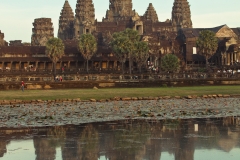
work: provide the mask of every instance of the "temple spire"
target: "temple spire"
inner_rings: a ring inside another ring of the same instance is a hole
[[[173,26],[175,30],[176,31],[177,31],[181,28],[192,28],[191,14],[189,2],[186,0],[175,0],[173,5],[172,12],[172,20]]]
[[[147,9],[147,10],[143,16],[145,20],[151,20],[153,22],[158,22],[158,16],[155,9],[152,4],[153,3],[149,3],[149,5]]]
[[[73,39],[74,35],[74,30],[73,26],[74,20],[74,14],[70,5],[68,1],[69,0],[65,0],[65,2],[63,6],[62,10],[60,14],[59,20],[59,24],[58,37],[63,40],[72,39]]]
[[[75,22],[74,20],[75,36],[76,38],[80,36],[82,34],[88,33],[92,33],[95,29],[93,26],[95,23],[95,12],[94,5],[92,0],[77,0],[76,8],[75,13]]]
[[[103,21],[107,22],[105,21],[110,21],[110,22],[114,21],[118,21],[119,19],[124,20],[124,19],[128,19],[133,16],[134,16],[135,12],[132,10],[133,4],[132,5],[132,0],[110,0],[109,9],[108,11],[107,9],[106,16],[103,20]]]

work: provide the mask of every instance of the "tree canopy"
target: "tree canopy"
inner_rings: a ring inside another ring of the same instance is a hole
[[[206,69],[208,66],[208,59],[216,52],[218,45],[218,40],[215,35],[215,33],[209,30],[205,30],[201,31],[197,41],[196,40],[196,45],[200,54],[204,56],[205,56],[206,62]]]
[[[137,41],[139,42],[135,42],[135,49],[133,53],[134,60],[137,64],[139,68],[140,73],[141,72],[141,68],[145,63],[146,65],[146,62],[149,56],[149,48],[147,43],[142,41]]]
[[[47,56],[51,59],[54,65],[54,77],[55,79],[56,71],[56,66],[57,60],[58,62],[60,58],[61,59],[64,54],[64,51],[65,47],[61,39],[57,38],[51,38],[47,41],[46,45],[46,49],[45,52]]]
[[[124,67],[123,67],[125,62],[127,58],[128,48],[127,49],[128,43],[128,38],[124,36],[118,36],[118,33],[116,33],[112,36],[114,37],[112,42],[111,43],[112,49],[115,55],[122,64],[122,72],[124,72]]]
[[[173,54],[166,54],[166,55],[162,57],[161,62],[161,66],[162,70],[168,72],[172,72],[176,71],[179,67],[179,61],[177,56]]]
[[[127,29],[121,32],[117,32],[113,34],[113,38],[111,44],[113,51],[118,58],[120,58],[120,61],[122,61],[122,66],[124,62],[123,60],[127,58],[129,59],[129,72],[131,75],[132,65],[132,55],[133,53],[136,49],[135,43],[139,41],[140,39],[140,37],[137,31],[132,29],[127,28]]]
[[[84,58],[87,62],[87,73],[88,71],[88,62],[96,52],[97,50],[97,42],[95,38],[92,34],[82,34],[80,37],[78,44],[78,49]]]
[[[46,45],[46,49],[45,52],[50,59],[55,63],[64,55],[64,51],[65,47],[61,39],[57,38],[51,38],[47,41]]]

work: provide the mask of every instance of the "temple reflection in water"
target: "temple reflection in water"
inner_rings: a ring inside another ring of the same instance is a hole
[[[100,159],[113,160],[157,160],[162,159],[166,154],[176,160],[193,160],[197,157],[203,156],[207,153],[202,151],[216,152],[220,154],[214,155],[216,159],[223,153],[232,159],[240,159],[240,153],[233,155],[232,151],[238,149],[240,152],[240,118],[227,117],[229,118],[207,119],[177,120],[151,121],[147,121],[131,120],[112,122],[85,124],[77,126],[60,126],[44,128],[30,129],[1,129],[0,134],[0,155],[1,159],[13,159],[12,156],[17,156],[21,159],[27,159],[26,154],[21,158],[21,152],[27,152],[33,155],[36,160],[53,160],[57,159],[68,160],[96,160]],[[15,147],[16,141],[23,147]]]

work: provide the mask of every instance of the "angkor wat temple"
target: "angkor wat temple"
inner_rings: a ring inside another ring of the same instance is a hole
[[[226,25],[219,26],[212,28],[192,28],[192,24],[190,6],[187,0],[174,0],[172,11],[172,17],[164,22],[159,22],[156,10],[151,2],[143,16],[139,15],[132,7],[132,0],[110,0],[109,7],[101,22],[95,20],[95,9],[92,0],[77,0],[75,15],[68,1],[66,0],[61,11],[59,19],[58,37],[64,41],[65,47],[65,55],[57,64],[57,69],[64,67],[67,69],[76,69],[80,70],[84,68],[84,60],[77,48],[77,38],[82,34],[88,33],[92,34],[96,37],[98,44],[98,50],[96,54],[91,60],[89,64],[90,69],[103,70],[118,70],[120,65],[114,54],[109,46],[109,37],[115,32],[123,31],[127,28],[131,28],[138,31],[143,41],[148,41],[150,47],[149,56],[149,62],[158,67],[160,57],[166,54],[172,53],[178,56],[181,61],[182,68],[190,68],[193,66],[199,66],[205,63],[205,58],[197,53],[196,45],[196,41],[199,35],[199,32],[205,29],[211,30],[216,33],[216,36],[219,40],[219,47],[215,54],[209,61],[216,66],[226,66],[239,62],[240,58],[239,54],[240,34],[240,28],[231,28]],[[34,20],[31,40],[31,44],[23,44],[20,40],[10,41],[9,45],[4,39],[4,34],[0,32],[0,69],[20,70],[28,68],[30,66],[40,70],[52,69],[53,64],[49,58],[45,55],[45,44],[49,38],[54,37],[53,30],[53,25],[50,18],[39,18]]]

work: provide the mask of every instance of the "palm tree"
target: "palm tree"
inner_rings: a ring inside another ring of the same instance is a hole
[[[140,38],[139,33],[138,35],[138,31],[131,29],[127,28],[127,29],[123,31],[123,36],[124,34],[127,38],[128,36],[128,40],[127,44],[129,45],[126,46],[128,51],[129,65],[129,72],[131,75],[132,71],[132,56],[133,52],[137,49],[134,47],[136,47],[135,43],[138,42],[139,42]]]
[[[218,45],[218,40],[215,35],[215,33],[209,30],[204,30],[202,31],[201,31],[197,41],[196,44],[197,47],[201,55],[205,56],[206,62],[206,68],[208,68],[208,59],[216,52]]]
[[[146,62],[149,57],[149,48],[147,43],[142,41],[138,41],[140,42],[136,42],[135,45],[135,51],[133,53],[133,58],[134,60],[137,64],[139,68],[140,74],[141,72],[141,68],[145,63],[146,65]]]
[[[113,51],[115,55],[119,60],[122,64],[122,72],[124,75],[124,64],[126,60],[127,56],[128,48],[127,49],[128,43],[128,38],[125,36],[121,35],[121,33],[114,33],[113,35],[113,39],[111,43],[111,46]]]
[[[46,48],[45,52],[48,57],[52,60],[54,69],[53,76],[54,74],[54,80],[56,76],[56,64],[59,59],[61,59],[64,54],[64,51],[65,47],[61,39],[57,38],[50,38],[47,42],[46,44]]]
[[[132,62],[131,64],[132,58],[132,54],[135,50],[135,43],[139,41],[140,40],[140,36],[139,36],[137,31],[132,29],[129,29],[129,28],[121,32],[115,33],[114,32],[111,44],[113,50],[117,57],[121,60],[128,58],[129,60],[129,72],[131,75],[132,66]],[[123,66],[123,62],[122,60],[122,64]]]
[[[88,71],[88,62],[96,52],[97,50],[97,42],[94,36],[90,34],[82,34],[80,37],[78,44],[78,49],[81,53],[84,58],[87,62],[87,73]]]

